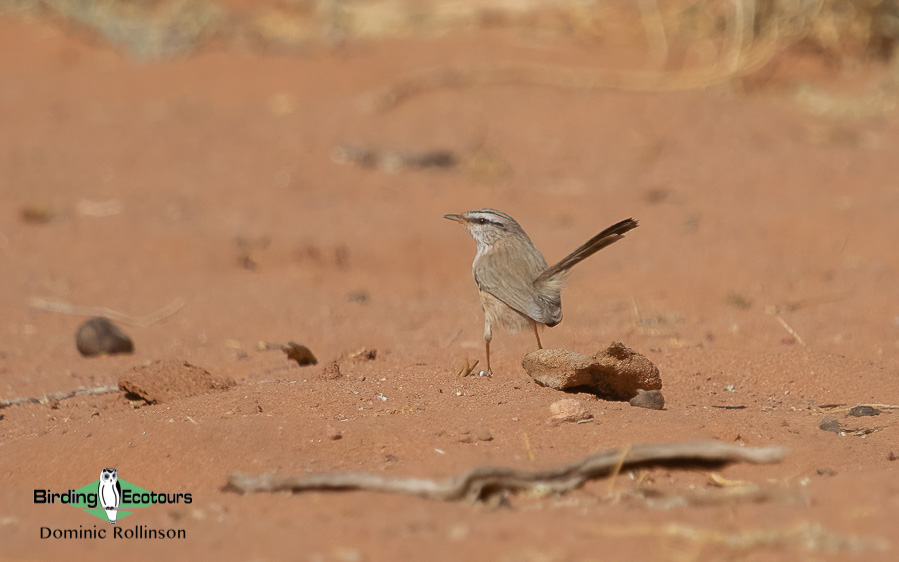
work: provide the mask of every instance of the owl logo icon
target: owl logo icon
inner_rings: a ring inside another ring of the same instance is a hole
[[[102,468],[98,486],[98,494],[101,506],[105,509],[108,520],[112,525],[116,525],[117,517],[117,510],[120,504],[121,496],[121,486],[118,482],[117,468]]]

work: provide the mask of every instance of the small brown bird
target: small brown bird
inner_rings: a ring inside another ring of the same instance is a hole
[[[477,251],[472,267],[473,274],[478,287],[485,316],[484,333],[488,373],[490,371],[490,345],[493,325],[499,325],[514,333],[532,324],[539,348],[543,349],[538,330],[538,323],[551,327],[560,323],[562,314],[560,294],[569,271],[573,266],[622,238],[625,233],[638,226],[638,221],[626,219],[602,231],[553,266],[547,268],[547,262],[518,223],[508,214],[492,209],[479,209],[460,214],[448,214],[443,217],[465,225],[477,243]]]

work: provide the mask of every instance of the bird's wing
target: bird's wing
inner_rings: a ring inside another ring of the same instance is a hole
[[[493,252],[488,252],[479,259],[474,271],[475,280],[480,290],[485,291],[515,310],[538,322],[552,326],[558,324],[561,319],[561,306],[560,299],[552,297],[542,297],[532,282],[547,265],[541,254],[528,255],[522,260],[520,254],[518,260],[500,263]]]

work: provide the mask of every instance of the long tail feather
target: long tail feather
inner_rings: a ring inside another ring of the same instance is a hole
[[[556,264],[549,267],[536,278],[535,285],[555,277],[565,272],[578,263],[591,256],[600,250],[623,238],[624,234],[638,226],[638,221],[630,218],[613,225],[596,235]]]

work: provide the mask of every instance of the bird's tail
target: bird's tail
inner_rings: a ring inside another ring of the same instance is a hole
[[[600,250],[623,238],[624,234],[638,226],[638,222],[630,217],[607,228],[586,242],[556,264],[547,268],[535,279],[535,284],[541,284],[559,277],[565,273],[576,264],[591,256]]]

